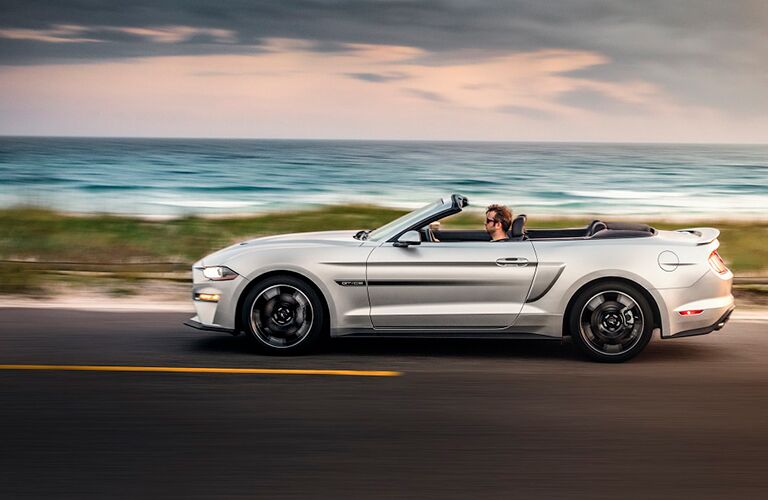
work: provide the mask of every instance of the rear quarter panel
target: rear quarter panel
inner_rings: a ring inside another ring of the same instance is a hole
[[[690,238],[679,238],[658,234],[652,237],[603,240],[539,240],[533,242],[538,262],[537,273],[544,272],[549,267],[562,265],[563,271],[547,293],[536,301],[526,303],[515,326],[521,331],[526,330],[551,336],[562,335],[563,315],[570,300],[584,285],[601,278],[617,277],[632,281],[646,289],[655,300],[660,310],[663,330],[669,329],[667,306],[659,290],[691,287],[709,271],[706,259],[716,242],[702,246],[695,246]],[[671,254],[662,252],[670,252],[678,258],[679,263],[673,271],[664,271],[658,261]]]

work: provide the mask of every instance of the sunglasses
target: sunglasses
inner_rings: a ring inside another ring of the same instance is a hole
[[[494,225],[497,221],[494,219],[489,219],[487,218],[485,222],[486,224],[490,223],[494,223]]]

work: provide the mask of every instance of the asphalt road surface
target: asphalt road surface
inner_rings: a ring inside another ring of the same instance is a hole
[[[326,498],[765,498],[768,484],[768,323],[731,322],[720,332],[700,337],[652,342],[636,360],[620,365],[595,364],[580,358],[571,344],[554,341],[407,341],[361,340],[334,341],[323,353],[293,358],[264,357],[254,352],[245,338],[196,331],[180,325],[187,315],[164,313],[104,313],[64,310],[0,309],[0,364],[360,370],[395,370],[400,376],[122,372],[0,369],[0,498],[55,496],[67,498],[203,497]]]

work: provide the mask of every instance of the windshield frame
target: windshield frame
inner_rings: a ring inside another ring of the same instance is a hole
[[[404,231],[407,230],[420,222],[428,220],[438,214],[451,210],[454,201],[442,198],[438,200],[406,214],[372,231],[368,235],[367,240],[376,242],[381,241],[386,241]]]

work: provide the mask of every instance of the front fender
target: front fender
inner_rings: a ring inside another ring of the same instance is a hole
[[[318,289],[326,303],[330,316],[331,325],[337,324],[338,320],[338,314],[333,294],[321,277],[304,266],[301,266],[294,263],[276,263],[269,265],[260,267],[244,275],[246,284],[240,292],[241,294],[254,283],[257,282],[265,276],[282,273],[290,274],[294,274],[308,281]]]

